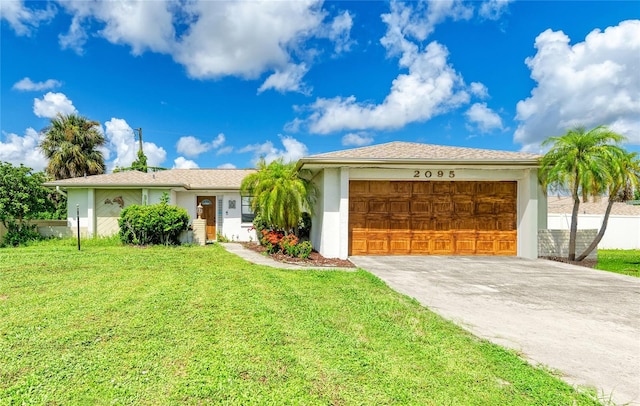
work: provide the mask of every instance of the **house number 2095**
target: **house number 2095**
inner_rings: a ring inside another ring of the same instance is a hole
[[[418,178],[422,176],[426,177],[424,178],[429,178],[436,177],[440,178],[444,177],[446,173],[448,173],[448,177],[450,178],[454,178],[455,176],[455,171],[451,170],[447,172],[445,171],[441,170],[434,171],[428,170],[424,171],[424,173],[418,170],[414,170],[414,178]]]

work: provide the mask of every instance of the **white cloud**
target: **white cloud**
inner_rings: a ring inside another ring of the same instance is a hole
[[[239,150],[240,153],[251,152],[255,155],[251,161],[255,164],[262,156],[268,164],[269,163],[279,158],[283,158],[285,162],[289,162],[296,161],[307,154],[308,152],[307,146],[292,137],[280,136],[280,139],[284,148],[282,149],[275,147],[271,141],[268,141],[262,144],[254,144],[248,145]]]
[[[29,9],[25,7],[24,1],[20,0],[2,0],[0,3],[0,20],[6,20],[18,36],[27,36],[31,35],[32,31],[38,27],[41,22],[50,20],[55,15],[56,11],[54,7],[47,3],[46,9]]]
[[[363,146],[372,144],[374,140],[373,136],[366,133],[349,133],[343,136],[341,141],[343,146]]]
[[[351,39],[350,32],[353,25],[353,19],[349,11],[344,11],[344,12],[336,16],[329,26],[328,30],[327,37],[334,42],[334,49],[337,54],[350,51],[351,46],[355,45],[355,41]]]
[[[224,146],[226,147],[219,148],[217,152],[216,151],[216,155],[219,155],[228,154],[232,152],[234,148],[231,146]]]
[[[176,145],[177,152],[185,155],[188,157],[196,157],[203,153],[213,149],[220,148],[225,143],[226,139],[224,133],[220,133],[210,142],[203,142],[195,137],[191,136],[184,136],[179,139]]]
[[[485,99],[489,96],[488,92],[488,88],[483,84],[479,82],[472,82],[470,85],[470,92],[475,96],[481,99]]]
[[[518,102],[516,119],[520,122],[514,134],[514,141],[523,145],[523,150],[537,150],[540,142],[550,136],[563,135],[570,127],[581,125],[588,128],[603,124],[628,137],[631,144],[640,144],[640,57],[640,20],[628,20],[602,31],[595,30],[588,34],[584,42],[569,46],[570,38],[561,31],[546,30],[536,38],[535,45],[537,52],[535,56],[526,59],[526,64],[531,70],[531,77],[538,83],[527,99]]]
[[[187,10],[193,20],[187,34],[180,39],[173,55],[176,61],[185,65],[190,76],[197,78],[214,78],[231,75],[247,78],[256,78],[262,73],[273,68],[284,69],[291,61],[290,50],[302,40],[310,36],[320,25],[324,17],[320,0],[307,0],[303,1],[245,2],[219,2],[205,1],[190,3]]]
[[[38,146],[42,139],[42,135],[32,128],[28,128],[23,137],[13,133],[5,134],[5,142],[0,141],[0,161],[8,162],[16,166],[22,164],[33,169],[35,171],[43,171],[47,164],[47,161],[44,155],[40,150]]]
[[[236,166],[234,164],[230,163],[225,163],[220,165],[216,168],[221,169],[236,169]]]
[[[389,93],[381,104],[374,104],[357,102],[355,96],[344,98],[338,97],[331,99],[318,98],[310,107],[312,112],[307,120],[310,132],[324,134],[344,130],[360,130],[375,129],[380,130],[400,128],[410,123],[424,121],[468,102],[469,96],[464,90],[463,80],[447,62],[448,52],[445,47],[432,41],[423,52],[410,55],[406,52],[401,59],[401,64],[406,63],[409,73],[399,75],[393,82]]]
[[[289,64],[282,70],[276,69],[274,73],[269,76],[259,88],[257,92],[259,94],[269,89],[273,89],[281,93],[284,93],[289,91],[301,93],[307,95],[311,94],[311,89],[303,83],[302,79],[308,70],[306,64],[302,63],[298,65],[294,64]]]
[[[46,118],[54,118],[59,113],[64,115],[75,114],[77,111],[72,102],[65,94],[49,92],[44,95],[42,99],[35,98],[34,101],[33,111],[36,116]]]
[[[137,155],[139,144],[135,137],[133,130],[124,119],[113,118],[105,123],[105,135],[108,141],[110,150],[115,150],[116,158],[108,165],[111,170],[116,167],[129,167],[133,161],[137,159]],[[143,150],[147,158],[147,162],[149,166],[160,166],[166,160],[166,151],[162,148],[153,143],[147,142],[143,142]]]
[[[408,51],[407,46],[414,49],[408,39],[416,40],[422,43],[435,29],[436,25],[450,18],[454,20],[469,20],[473,15],[473,7],[464,3],[460,0],[433,0],[429,1],[417,1],[410,5],[393,1],[390,5],[391,13],[381,15],[382,19],[388,26],[387,32],[381,41],[391,56],[404,54]]]
[[[515,0],[487,0],[480,5],[479,11],[479,15],[484,18],[490,20],[498,20],[502,15],[508,11],[509,4]]]
[[[41,91],[56,88],[61,86],[61,82],[53,79],[49,79],[43,82],[34,82],[28,77],[26,77],[21,80],[15,83],[12,88],[16,90],[25,91]]]
[[[489,132],[496,129],[502,129],[503,125],[501,117],[491,109],[487,107],[486,103],[475,103],[464,113],[468,121],[474,125],[482,132]]]
[[[183,157],[179,157],[174,160],[174,164],[173,168],[176,169],[194,169],[199,168],[198,164],[195,162],[191,160],[186,159]]]
[[[73,0],[60,3],[73,16],[71,25],[67,34],[62,34],[58,37],[62,48],[71,48],[80,54],[88,36],[83,25],[92,18],[105,25],[99,34],[110,42],[116,44],[125,44],[131,46],[133,55],[138,55],[147,50],[164,53],[170,52],[173,48],[175,32],[173,24],[173,15],[170,9],[175,3],[168,1],[132,1],[106,2],[90,2],[82,0]]]

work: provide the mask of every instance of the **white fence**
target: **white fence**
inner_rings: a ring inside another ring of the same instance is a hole
[[[598,246],[599,249],[640,249],[640,216],[633,216],[610,215],[606,231]],[[548,213],[548,229],[554,229],[569,230],[571,221],[571,214],[562,214]],[[603,221],[604,215],[599,215],[579,214],[578,219],[578,229],[595,229],[599,230]]]

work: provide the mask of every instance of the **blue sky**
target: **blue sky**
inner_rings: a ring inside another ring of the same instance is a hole
[[[397,2],[371,1],[166,1],[95,2],[91,1],[1,1],[0,160],[43,170],[46,162],[37,148],[42,130],[57,113],[78,113],[99,122],[108,142],[103,152],[109,168],[130,165],[138,149],[133,128],[143,128],[144,149],[152,165],[170,168],[251,168],[259,157],[295,160],[302,156],[396,140],[505,150],[541,152],[540,142],[578,124],[588,127],[604,124],[628,137],[627,149],[640,152],[640,1],[468,1],[448,0]]]

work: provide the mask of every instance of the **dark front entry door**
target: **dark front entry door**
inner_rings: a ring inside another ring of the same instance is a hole
[[[214,240],[216,236],[216,200],[215,196],[197,196],[197,205],[202,205],[203,211],[202,218],[206,220],[206,240]]]

